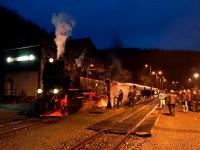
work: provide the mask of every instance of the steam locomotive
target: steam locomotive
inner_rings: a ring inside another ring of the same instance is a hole
[[[35,113],[37,117],[45,116],[60,117],[69,114],[77,112],[82,106],[82,104],[84,101],[84,93],[83,95],[84,90],[81,90],[77,88],[78,86],[74,83],[78,83],[79,81],[78,77],[72,78],[71,79],[70,73],[66,70],[64,68],[65,66],[64,61],[60,60],[54,62],[49,60],[45,63],[43,71],[43,89],[38,89],[37,92],[38,94],[35,103]]]

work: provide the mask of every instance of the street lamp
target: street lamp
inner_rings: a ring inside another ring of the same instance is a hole
[[[199,77],[199,73],[195,72],[193,75],[193,77],[197,80]],[[198,91],[198,83],[196,81],[196,87],[195,87]]]
[[[196,80],[197,79],[199,78],[199,73],[194,73],[193,76]]]
[[[152,71],[151,75],[152,73],[153,77],[154,75],[156,80],[155,87],[157,87],[157,79],[158,77],[156,72],[154,71]]]
[[[163,73],[160,69],[158,72],[158,75],[162,75]]]
[[[149,73],[151,76],[151,72],[152,68],[151,65],[147,64],[143,65],[146,67],[144,68],[149,68]]]
[[[164,89],[164,83],[167,81],[165,77],[162,77],[161,80],[161,89]]]
[[[153,71],[152,70],[151,75],[155,75],[156,79],[156,86],[162,88],[162,77],[163,73],[160,69],[159,71]],[[157,82],[157,80],[158,80],[158,81]],[[159,83],[158,84],[158,82],[159,82]]]
[[[177,81],[172,81],[172,84],[175,91],[177,88],[177,86],[179,82]]]

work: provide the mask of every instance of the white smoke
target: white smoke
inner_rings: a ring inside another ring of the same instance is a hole
[[[132,73],[129,71],[123,68],[122,65],[121,61],[117,58],[115,57],[112,58],[112,63],[110,67],[112,79],[118,81],[124,82],[128,82],[132,81]]]
[[[85,53],[84,51],[79,57],[80,58],[75,59],[75,64],[76,62],[77,67],[81,67],[84,59]]]
[[[55,27],[56,28],[55,33],[56,38],[54,40],[57,47],[57,59],[59,59],[63,54],[65,49],[65,45],[66,39],[70,36],[72,32],[72,28],[75,26],[75,22],[72,17],[67,15],[63,13],[59,13],[58,15],[54,14],[53,14],[51,22],[52,22],[52,23]]]

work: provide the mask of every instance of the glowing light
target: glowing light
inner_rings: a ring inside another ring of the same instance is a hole
[[[29,60],[35,60],[35,56],[31,54],[30,56],[29,54]]]
[[[164,73],[162,71],[158,71],[158,74],[161,75]]]
[[[94,64],[90,64],[90,67],[94,67]]]
[[[194,72],[193,77],[197,79],[199,77],[199,73],[195,73]]]
[[[27,56],[21,56],[14,59],[17,61],[28,61],[29,59],[29,57]]]
[[[54,59],[53,58],[49,58],[49,62],[52,63],[54,62]]]
[[[155,75],[156,74],[154,70],[152,73],[152,75]]]
[[[150,65],[147,64],[145,64],[145,68],[146,68]]]
[[[10,63],[14,61],[14,59],[10,57],[7,57],[7,62]]]
[[[103,98],[102,98],[98,101],[97,106],[99,108],[108,106],[107,105],[107,100]]]
[[[192,81],[190,77],[188,80],[188,82],[191,82]]]
[[[35,60],[35,56],[31,54],[32,55],[27,55],[16,57],[17,58],[8,57],[7,60],[8,63],[16,61],[31,61]]]
[[[43,93],[43,90],[41,89],[37,89],[37,93],[39,94]]]
[[[54,89],[53,92],[54,94],[58,94],[59,92],[59,90],[58,89]]]

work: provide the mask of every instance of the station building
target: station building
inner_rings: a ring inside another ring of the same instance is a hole
[[[2,70],[1,77],[1,93],[2,97],[15,97],[15,98],[19,97],[34,98],[37,94],[37,89],[43,87],[43,72],[45,63],[49,61],[49,58],[53,58],[56,59],[56,48],[51,46],[47,45],[48,46],[34,45],[17,48],[3,50],[1,56],[1,66]],[[96,60],[92,56],[96,50],[95,46],[89,38],[80,39],[70,40],[66,42],[65,52],[62,59],[64,60],[65,64],[65,69],[69,69],[70,66],[73,67],[77,60],[84,54],[83,62],[85,63],[81,65],[87,66],[93,62],[91,59]]]
[[[3,96],[28,96],[33,97],[36,95],[36,91],[38,87],[40,80],[40,75],[41,49],[39,45],[33,45],[35,46],[30,46],[18,48],[4,50],[3,53],[3,68],[4,72],[3,83]]]

